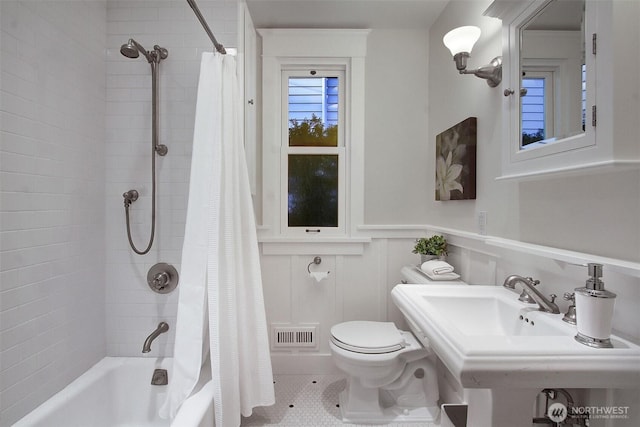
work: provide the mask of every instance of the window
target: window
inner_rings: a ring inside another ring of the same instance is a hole
[[[287,174],[284,182],[282,202],[286,204],[282,227],[290,233],[296,234],[341,232],[344,227],[344,207],[345,201],[344,170],[345,141],[343,129],[343,91],[344,70],[318,69],[306,69],[282,70],[283,102],[280,104],[287,107],[283,115],[287,131],[282,133],[283,172]]]
[[[526,89],[526,93],[521,99],[522,107],[521,131],[522,129],[522,148],[531,147],[533,143],[554,137],[554,122],[553,71],[543,71],[531,72],[526,72],[522,80],[522,87]]]
[[[357,239],[358,225],[364,223],[364,78],[367,30],[315,29],[260,29],[263,45],[262,174],[262,225],[259,235],[260,241],[325,242],[343,242]]]

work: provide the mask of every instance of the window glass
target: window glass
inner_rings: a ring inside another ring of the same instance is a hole
[[[526,94],[522,98],[522,145],[523,147],[534,142],[546,139],[546,132],[547,126],[545,122],[545,78],[522,78],[522,87],[526,90]]]
[[[329,146],[334,147],[338,146],[339,95],[338,91],[339,85],[338,77],[288,77],[288,114],[289,146]]]
[[[288,158],[288,227],[338,227],[338,155],[306,155],[290,154]]]

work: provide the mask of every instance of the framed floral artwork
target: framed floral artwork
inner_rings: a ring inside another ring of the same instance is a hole
[[[470,117],[444,131],[436,136],[436,178],[435,199],[440,201],[476,199],[476,154],[477,132],[477,117]]]

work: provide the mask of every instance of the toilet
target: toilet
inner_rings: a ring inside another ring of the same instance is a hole
[[[437,420],[439,413],[439,397],[435,358],[430,349],[423,346],[411,332],[399,330],[393,322],[359,321],[349,321],[334,325],[331,329],[330,347],[334,363],[347,377],[347,385],[338,397],[343,423],[382,424],[393,422],[419,422],[432,423]],[[427,284],[432,281],[415,266],[405,266],[401,271],[402,283],[414,283]],[[460,280],[450,283],[463,284]]]

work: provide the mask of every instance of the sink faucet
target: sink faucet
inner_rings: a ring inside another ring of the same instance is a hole
[[[550,301],[535,288],[536,281],[531,278],[527,278],[516,275],[511,275],[505,279],[503,286],[510,289],[515,289],[515,283],[521,283],[523,290],[538,304],[540,312],[541,311],[557,314],[560,313],[559,307],[554,303],[556,296],[555,294],[550,295],[551,299]]]
[[[146,339],[143,346],[142,353],[147,353],[151,351],[151,344],[159,335],[168,331],[170,326],[165,322],[160,322],[157,327]]]

